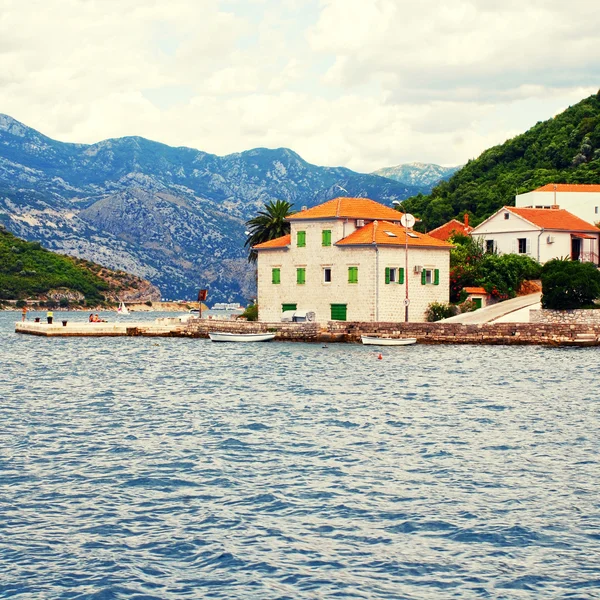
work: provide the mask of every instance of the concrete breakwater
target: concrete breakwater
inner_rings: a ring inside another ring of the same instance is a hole
[[[65,327],[60,322],[54,324],[27,322],[14,324],[16,333],[54,337],[144,336],[181,337],[207,338],[209,331],[244,333],[274,332],[278,341],[320,342],[325,343],[359,343],[361,335],[370,335],[394,338],[405,337],[415,337],[419,343],[436,344],[561,345],[600,345],[600,324],[498,323],[472,324],[442,323],[369,323],[332,321],[327,323],[270,323],[189,319],[185,323],[176,318],[134,323],[102,323],[68,322]]]

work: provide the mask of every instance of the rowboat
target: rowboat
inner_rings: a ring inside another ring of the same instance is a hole
[[[213,342],[260,342],[269,341],[275,338],[276,333],[248,333],[244,334],[240,333],[212,332],[209,332],[208,335]]]
[[[366,345],[375,345],[396,346],[416,344],[417,338],[386,338],[371,336],[366,336],[362,335],[361,338],[362,343]]]

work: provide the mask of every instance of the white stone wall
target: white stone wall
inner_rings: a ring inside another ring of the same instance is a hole
[[[561,209],[565,209],[589,223],[594,224],[600,221],[600,193],[596,192],[556,192],[556,203]],[[515,201],[516,207],[545,207],[554,205],[554,191],[547,192],[531,192],[524,194],[517,195]]]
[[[330,304],[347,304],[347,321],[404,321],[404,310],[405,286],[408,279],[410,304],[409,321],[424,321],[424,312],[430,302],[447,302],[449,298],[449,249],[409,249],[409,269],[403,285],[396,283],[385,284],[385,267],[405,267],[404,247],[379,247],[379,253],[372,247],[337,247],[333,244],[354,230],[354,221],[345,224],[342,220],[292,223],[292,247],[287,250],[263,250],[258,252],[258,292],[259,320],[270,322],[280,321],[282,303],[296,303],[298,310],[314,310],[319,323],[330,321]],[[440,270],[440,285],[421,285],[421,275],[414,273],[415,264]],[[332,247],[322,247],[322,229],[332,229]],[[358,267],[358,284],[348,284],[348,269],[351,265]],[[296,283],[296,270],[299,266],[306,268],[306,283],[302,285]],[[298,249],[296,234],[298,230],[306,231],[306,247]],[[272,271],[274,267],[281,268],[281,284],[272,284]],[[332,268],[332,282],[324,283],[323,270],[326,266]]]

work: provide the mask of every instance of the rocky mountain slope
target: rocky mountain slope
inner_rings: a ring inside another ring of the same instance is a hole
[[[436,184],[448,179],[461,168],[461,166],[445,167],[439,165],[417,162],[413,162],[379,169],[372,174],[394,180],[404,184],[422,188],[422,193],[429,193]]]
[[[221,157],[185,147],[176,148],[138,137],[112,139],[90,145],[64,143],[53,140],[5,115],[0,115],[0,223],[19,236],[40,241],[49,248],[139,275],[161,288],[164,298],[194,298],[199,287],[209,287],[211,301],[243,301],[254,294],[254,269],[247,264],[244,242],[245,221],[253,216],[268,200],[283,199],[292,202],[295,208],[309,207],[343,194],[369,197],[385,203],[406,198],[419,192],[420,188],[373,175],[360,174],[344,168],[328,168],[311,165],[289,149],[256,149]]]

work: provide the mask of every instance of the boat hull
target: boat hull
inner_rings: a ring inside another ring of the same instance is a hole
[[[276,334],[272,333],[255,333],[243,334],[219,332],[209,332],[208,335],[213,342],[263,342],[273,340]]]
[[[361,340],[363,344],[368,345],[396,346],[401,346],[415,344],[417,340],[414,338],[384,338],[369,336],[361,336]]]

